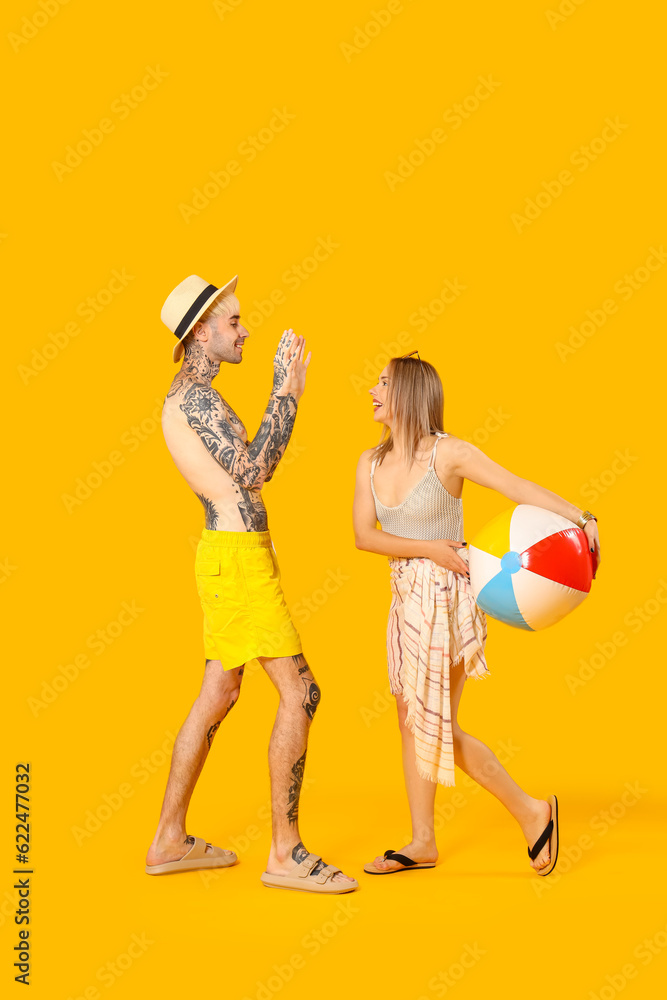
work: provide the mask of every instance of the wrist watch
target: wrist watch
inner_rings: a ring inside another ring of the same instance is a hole
[[[586,509],[578,519],[577,519],[576,523],[580,528],[584,529],[586,524],[590,519],[597,521],[597,517],[587,510]]]

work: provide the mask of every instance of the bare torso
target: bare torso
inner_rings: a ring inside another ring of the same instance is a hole
[[[209,390],[213,388],[191,376],[184,376],[180,371],[174,379],[165,400],[162,415],[162,427],[167,447],[179,471],[202,504],[205,511],[205,527],[216,530],[237,531],[262,531],[268,529],[267,517],[260,491],[247,489],[233,481],[231,476],[211,454],[189,420],[197,405],[199,385]],[[248,436],[242,421],[214,388],[227,420],[242,440],[247,442]]]

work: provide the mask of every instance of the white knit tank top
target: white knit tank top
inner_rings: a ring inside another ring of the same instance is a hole
[[[372,461],[370,477],[377,518],[383,530],[400,537],[422,540],[449,539],[464,541],[462,498],[454,498],[442,484],[436,472],[434,465],[438,440],[450,435],[437,432],[437,439],[432,451],[427,471],[420,481],[415,485],[401,504],[391,507],[382,504],[375,493],[374,474],[377,458]]]

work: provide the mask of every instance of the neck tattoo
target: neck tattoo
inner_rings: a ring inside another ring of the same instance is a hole
[[[195,342],[186,346],[181,371],[184,375],[195,376],[210,383],[219,372],[220,362],[213,362],[208,356],[199,342]]]

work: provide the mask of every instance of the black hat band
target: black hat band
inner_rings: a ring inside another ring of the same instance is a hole
[[[204,303],[211,297],[212,293],[218,291],[218,287],[213,284],[209,284],[196,298],[179,323],[175,331],[175,336],[180,340],[185,331],[186,331]]]

